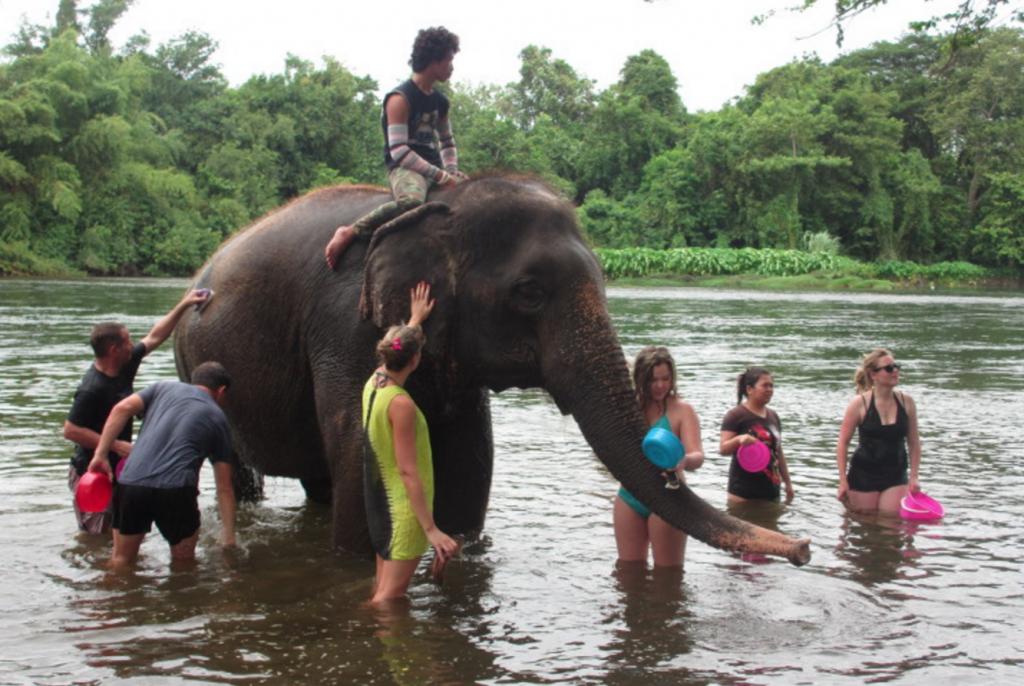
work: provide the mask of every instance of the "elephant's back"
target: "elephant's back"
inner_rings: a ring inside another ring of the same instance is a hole
[[[287,266],[299,267],[317,259],[323,265],[323,249],[338,226],[352,223],[391,197],[385,190],[366,186],[329,186],[312,191],[268,213],[224,242],[200,271],[199,282],[215,274],[234,270],[271,269]]]

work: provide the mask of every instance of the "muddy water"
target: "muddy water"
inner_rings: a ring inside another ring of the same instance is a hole
[[[306,503],[297,483],[271,479],[265,501],[240,512],[240,555],[217,551],[212,473],[204,471],[201,504],[206,524],[196,567],[172,570],[161,540],[147,540],[138,572],[112,575],[104,567],[109,543],[76,537],[64,481],[69,450],[59,430],[78,379],[89,361],[86,333],[94,321],[117,318],[139,337],[178,299],[185,281],[5,280],[0,287],[0,684],[197,683],[282,684],[715,684],[1007,683],[1021,674],[1024,597],[1020,561],[1024,450],[1016,435],[1024,402],[1024,298],[1007,296],[771,294],[694,290],[611,289],[612,313],[628,355],[654,341],[671,347],[680,363],[680,386],[701,417],[706,449],[713,456],[719,420],[735,400],[732,378],[745,364],[759,363],[775,371],[775,400],[798,496],[791,504],[752,507],[737,514],[814,540],[812,564],[799,570],[783,562],[751,563],[691,541],[683,578],[640,570],[615,571],[610,515],[614,482],[590,453],[571,419],[562,418],[543,392],[509,391],[493,399],[498,464],[486,535],[453,567],[443,591],[418,578],[408,610],[378,614],[362,607],[371,583],[372,562],[331,552],[326,509]],[[835,499],[834,443],[858,354],[881,344],[894,349],[904,365],[903,386],[918,402],[924,448],[922,484],[949,512],[939,524],[846,515]],[[703,497],[724,508],[727,461],[713,457],[689,481]],[[137,385],[174,376],[169,344],[144,362]]]

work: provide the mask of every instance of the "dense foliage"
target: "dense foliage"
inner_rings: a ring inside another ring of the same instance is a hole
[[[985,32],[950,60],[943,39],[921,32],[845,55],[829,65],[811,56],[763,73],[746,92],[716,112],[687,112],[668,62],[649,49],[626,59],[619,81],[604,91],[546,48],[530,45],[522,50],[520,80],[507,85],[449,86],[461,164],[468,173],[505,169],[540,174],[578,204],[582,226],[595,248],[668,250],[666,259],[718,262],[751,259],[748,248],[766,250],[758,264],[788,259],[813,241],[828,247],[810,255],[837,253],[866,264],[946,263],[1018,268],[1024,260],[1024,34],[1003,27]],[[107,33],[134,0],[98,0],[83,10],[75,0],[51,0],[60,4],[54,27],[22,25],[0,70],[0,271],[52,270],[55,264],[102,274],[188,274],[227,236],[282,202],[317,186],[338,182],[383,183],[378,84],[327,58],[321,67],[289,56],[281,74],[259,75],[233,89],[212,61],[217,47],[212,37],[192,32],[155,48],[144,34],[115,49]]]
[[[622,249],[600,249],[595,250],[608,277],[612,279],[635,277],[668,276],[695,276],[754,275],[770,277],[790,277],[818,273],[836,276],[853,276],[863,279],[882,279],[913,283],[946,283],[965,284],[996,276],[984,267],[965,262],[943,262],[926,265],[905,261],[887,261],[864,263],[833,253],[811,252],[799,250],[706,248],[680,248],[657,250],[644,248]]]

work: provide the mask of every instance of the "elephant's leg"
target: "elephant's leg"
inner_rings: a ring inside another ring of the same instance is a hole
[[[248,466],[236,461],[235,467],[232,471],[232,483],[236,499],[240,502],[258,502],[264,498],[264,478],[262,474]]]
[[[322,504],[330,503],[332,499],[332,486],[330,478],[308,478],[304,477],[300,479],[300,483],[308,499],[314,502]]]
[[[363,455],[361,426],[357,412],[348,412],[340,408],[346,405],[343,399],[335,397],[331,400],[343,400],[334,405],[332,411],[319,411],[324,452],[330,475],[330,499],[332,510],[332,524],[333,540],[335,547],[354,553],[371,553],[363,492]],[[357,409],[359,405],[349,402]]]
[[[331,502],[332,509],[333,537],[335,547],[354,553],[372,553],[370,542],[363,491],[362,442],[360,432],[356,430],[347,435],[338,450],[340,458],[333,466],[333,482]]]
[[[468,393],[460,404],[460,411],[449,421],[431,426],[430,430],[435,477],[434,518],[439,528],[449,535],[460,534],[475,536],[483,529],[492,480],[494,454],[489,399],[485,389]]]

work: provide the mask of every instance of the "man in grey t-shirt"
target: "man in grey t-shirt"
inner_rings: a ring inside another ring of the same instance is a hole
[[[154,522],[170,546],[173,560],[193,560],[199,532],[198,483],[201,464],[208,456],[213,463],[219,513],[222,524],[221,546],[235,547],[235,500],[231,477],[233,457],[227,419],[221,409],[231,380],[223,366],[215,362],[205,362],[192,373],[192,385],[176,382],[160,382],[132,395],[115,405],[105,425],[89,469],[112,475],[109,452],[120,431],[131,417],[145,412],[145,419],[135,444],[119,477],[113,505],[114,550],[111,560],[112,565],[131,565],[136,559],[143,539]]]

